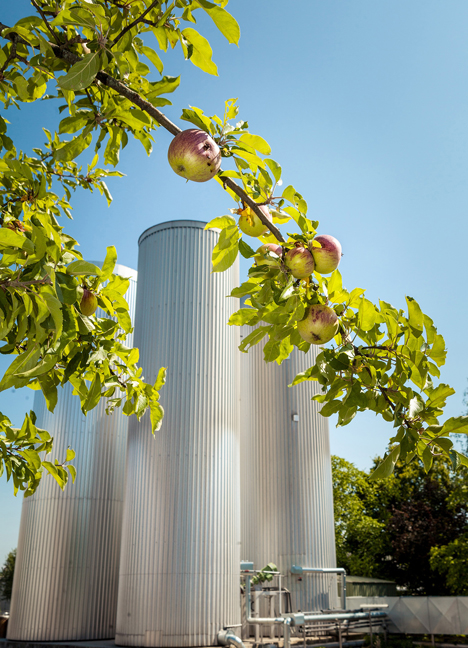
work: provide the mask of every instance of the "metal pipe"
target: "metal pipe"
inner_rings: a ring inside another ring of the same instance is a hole
[[[291,573],[297,575],[301,575],[304,573],[335,573],[341,575],[342,583],[342,591],[341,595],[342,603],[342,608],[346,610],[346,570],[343,568],[320,568],[304,567],[293,565],[291,568]]]
[[[252,572],[256,574],[257,570],[243,570],[242,572],[246,580],[245,592],[246,596],[246,623],[250,625],[268,625],[279,624],[283,625],[284,631],[284,648],[290,648],[290,627],[292,619],[288,617],[265,618],[259,617],[251,617],[251,585],[250,581]],[[268,572],[271,573],[278,574],[278,572]]]
[[[284,626],[284,648],[290,648],[290,644],[291,632],[290,628],[292,620],[291,618],[285,618],[283,628]]]
[[[234,646],[237,648],[245,648],[245,645],[239,637],[229,630],[225,629],[219,631],[217,636],[218,644],[223,646],[230,645]]]
[[[354,619],[369,619],[369,617],[376,618],[381,617],[386,617],[387,613],[383,611],[375,611],[371,612],[360,612],[338,613],[304,614],[305,621],[311,621],[313,622],[318,621]]]

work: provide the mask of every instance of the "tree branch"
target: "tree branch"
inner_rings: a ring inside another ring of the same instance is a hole
[[[31,0],[31,3],[36,9],[40,14],[49,32],[57,43],[60,44],[60,41],[57,35],[53,30],[50,25],[43,11],[39,5],[37,4],[36,0]]]
[[[129,25],[123,29],[117,37],[112,43],[111,47],[115,46],[122,37],[136,25],[143,20],[144,16],[148,14],[157,4],[160,4],[160,0],[154,0],[148,8],[137,18]]]
[[[26,288],[32,285],[53,285],[51,280],[47,275],[45,278],[38,280],[31,280],[22,282],[16,279],[14,280],[7,280],[0,282],[0,288],[4,289],[7,288],[21,288],[25,287]]]
[[[147,113],[174,136],[183,131],[180,128],[168,119],[164,114],[138,93],[113,77],[104,71],[101,71],[97,74],[96,79],[122,96],[123,96]],[[228,187],[247,205],[251,208],[261,221],[275,237],[280,242],[285,242],[285,240],[276,226],[269,221],[261,210],[258,204],[238,185],[231,178],[223,177],[220,169],[219,176],[222,180],[224,188]],[[72,52],[54,43],[49,43],[56,56],[68,62],[73,65],[82,59]],[[9,28],[0,22],[0,35],[3,30]],[[18,36],[18,43],[22,40]],[[6,36],[11,40],[10,35]],[[154,1],[151,6],[155,5]]]

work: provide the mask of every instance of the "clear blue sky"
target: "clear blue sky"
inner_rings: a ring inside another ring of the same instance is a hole
[[[228,44],[205,20],[201,29],[212,44],[220,77],[210,77],[182,60],[179,49],[165,57],[165,74],[182,75],[181,86],[165,111],[178,125],[182,108],[195,104],[209,114],[222,113],[225,98],[239,97],[240,117],[248,120],[252,132],[262,135],[272,146],[272,157],[282,164],[285,184],[293,184],[309,202],[309,214],[320,221],[320,232],[336,236],[342,243],[344,255],[340,268],[347,288],[364,287],[370,299],[381,298],[403,308],[405,295],[413,296],[433,319],[448,343],[449,357],[441,377],[458,391],[449,401],[447,415],[458,415],[464,410],[463,395],[467,379],[465,325],[468,313],[466,294],[466,253],[468,202],[468,5],[465,0],[352,0],[282,2],[278,0],[232,1],[228,7],[241,25],[240,48]],[[101,196],[77,193],[74,198],[74,221],[63,224],[68,232],[80,241],[84,258],[102,259],[107,245],[116,245],[120,263],[136,268],[138,234],[155,223],[180,218],[207,220],[226,213],[234,204],[216,183],[188,184],[172,172],[165,158],[171,135],[159,128],[153,153],[148,159],[141,145],[132,143],[122,152],[120,169],[127,177],[108,182],[115,201],[109,209]],[[374,456],[384,452],[392,427],[372,416],[361,415],[345,428],[330,427],[332,451],[364,468],[370,468]],[[58,121],[57,107],[50,102],[7,112],[17,144],[28,150],[43,143],[42,125],[52,130]],[[0,530],[0,560],[16,545],[21,501],[11,496],[11,485],[0,479],[1,515],[10,522]],[[0,409],[19,423],[24,411],[32,406],[33,392],[0,394]],[[26,0],[17,0],[2,7],[1,21],[8,24],[30,12]]]

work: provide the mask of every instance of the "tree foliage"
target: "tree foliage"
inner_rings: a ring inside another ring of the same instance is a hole
[[[0,571],[0,597],[7,601],[11,600],[13,581],[14,572],[16,559],[16,548],[15,550],[10,551],[6,558],[5,562],[3,566]]]
[[[122,342],[131,325],[124,297],[126,282],[112,274],[116,256],[111,247],[102,270],[84,261],[58,220],[71,216],[73,190],[97,191],[112,200],[105,178],[121,175],[115,168],[130,137],[136,138],[150,155],[154,130],[161,125],[174,135],[181,131],[159,109],[172,103],[167,97],[177,89],[181,77],[165,75],[164,53],[180,46],[187,61],[209,74],[218,74],[209,42],[196,28],[198,14],[207,14],[229,43],[238,44],[241,29],[226,8],[227,0],[31,0],[32,12],[13,25],[0,25],[0,98],[5,110],[41,100],[57,101],[62,117],[56,131],[44,128],[45,142],[34,147],[32,156],[16,148],[9,135],[7,118],[0,118],[0,191],[1,223],[0,308],[1,352],[15,356],[0,385],[0,389],[26,386],[43,390],[49,409],[54,410],[58,386],[70,381],[85,413],[106,397],[109,409],[122,405],[124,413],[141,417],[149,408],[154,430],[163,417],[157,396],[164,379],[162,372],[154,386],[145,383],[137,366],[138,351],[127,349]],[[438,454],[447,454],[455,465],[468,462],[465,456],[453,449],[450,432],[468,433],[468,417],[452,418],[442,424],[438,421],[453,389],[437,380],[446,355],[445,343],[430,317],[422,312],[416,300],[408,296],[405,312],[382,300],[373,305],[362,288],[346,289],[338,269],[328,278],[317,273],[297,281],[283,262],[285,253],[300,243],[313,248],[319,223],[307,217],[307,200],[290,184],[280,191],[282,171],[264,138],[249,132],[247,121],[239,121],[236,100],[227,99],[221,117],[205,115],[201,107],[182,108],[181,119],[213,135],[229,167],[219,171],[216,180],[237,203],[229,214],[214,218],[208,226],[222,230],[213,254],[213,270],[220,273],[232,265],[239,253],[251,260],[255,252],[240,233],[234,214],[256,215],[270,230],[259,242],[280,241],[283,256],[252,264],[247,281],[233,290],[232,297],[246,297],[245,305],[230,318],[230,325],[255,324],[255,330],[241,342],[243,352],[268,335],[264,360],[282,362],[295,346],[306,353],[310,345],[301,338],[296,327],[312,304],[328,304],[340,319],[332,347],[323,349],[314,364],[293,382],[317,380],[323,392],[316,396],[325,417],[337,412],[339,425],[347,425],[359,411],[371,409],[396,427],[389,452],[376,470],[375,477],[390,475],[398,459],[421,458],[427,471]],[[63,463],[42,461],[38,453],[50,451],[51,440],[47,433],[36,428],[33,413],[17,431],[5,415],[0,420],[0,467],[13,477],[14,488],[33,492],[45,468],[64,486],[67,478],[68,456]],[[106,317],[85,317],[78,308],[83,287],[96,292]],[[268,205],[274,221],[268,221],[260,206]],[[278,226],[296,229],[285,239]],[[82,154],[90,161],[83,167],[75,161]]]
[[[338,457],[332,457],[335,509],[337,562],[351,574],[394,580],[412,594],[453,595],[466,593],[466,552],[468,544],[468,519],[466,505],[468,485],[468,473],[465,467],[455,472],[446,460],[437,457],[430,473],[425,472],[423,465],[414,462],[408,465],[397,462],[393,475],[386,479],[372,480],[367,472],[358,470],[350,463]]]

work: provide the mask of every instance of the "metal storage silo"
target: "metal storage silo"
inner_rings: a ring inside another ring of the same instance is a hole
[[[291,566],[332,568],[336,565],[331,465],[328,423],[319,413],[319,405],[310,399],[317,390],[317,383],[307,382],[288,388],[296,375],[314,364],[317,349],[312,346],[307,355],[295,348],[290,357],[279,366],[276,362],[264,363],[262,342],[240,357],[241,393],[241,538],[242,559],[253,561],[256,570],[273,561],[284,576],[282,583],[291,593],[293,611],[307,611],[337,607],[335,575],[325,574],[291,575]],[[252,330],[245,325],[241,331],[241,338]]]
[[[68,445],[76,451],[75,465],[77,472],[75,484],[69,483],[63,492],[51,477],[45,476],[35,494],[23,501],[8,634],[9,639],[28,641],[54,641],[114,638],[116,614],[128,418],[117,410],[111,415],[106,415],[104,400],[86,416],[81,413],[79,397],[72,395],[73,388],[68,383],[59,393],[54,413],[47,410],[42,392],[36,392],[34,403],[38,426],[48,430],[54,438],[54,457],[65,458]],[[136,293],[137,272],[119,264],[113,272],[131,280],[126,296],[133,322]],[[132,334],[125,343],[133,345]]]
[[[228,318],[237,307],[235,300],[225,298],[237,282],[238,265],[223,273],[211,274],[211,254],[219,236],[215,230],[204,230],[205,223],[183,220],[159,224],[145,231],[139,239],[139,279],[136,312],[135,343],[140,349],[140,358],[147,381],[154,381],[161,365],[167,367],[167,381],[160,394],[165,413],[161,429],[152,437],[148,415],[140,422],[130,420],[127,459],[126,484],[118,606],[116,644],[138,646],[207,646],[216,644],[217,632],[225,626],[240,623],[239,586],[240,504],[238,418],[238,329],[227,325]]]

